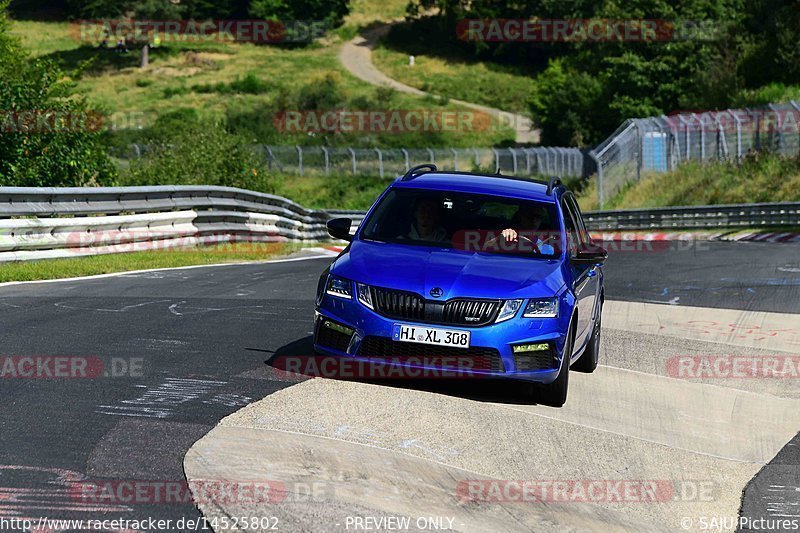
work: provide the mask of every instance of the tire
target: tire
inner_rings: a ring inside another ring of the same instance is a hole
[[[540,403],[554,407],[562,407],[565,403],[567,398],[570,366],[569,362],[574,343],[575,333],[571,327],[567,343],[564,348],[560,371],[558,377],[550,384],[539,386],[538,394]]]
[[[602,306],[601,306],[588,345],[579,359],[573,364],[572,368],[576,371],[584,373],[592,373],[598,366],[600,351],[601,325],[602,317]]]

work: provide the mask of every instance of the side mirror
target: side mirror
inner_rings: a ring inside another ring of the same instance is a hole
[[[350,241],[352,241],[353,235],[349,233],[352,222],[351,218],[335,218],[327,221],[326,225],[328,233],[335,239]]]
[[[608,251],[599,245],[589,244],[578,251],[576,256],[571,259],[577,263],[602,263],[608,258]]]

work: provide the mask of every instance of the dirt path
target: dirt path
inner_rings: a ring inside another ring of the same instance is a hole
[[[341,50],[339,57],[344,67],[355,76],[371,84],[381,86],[388,86],[398,91],[425,97],[428,93],[402,83],[389,77],[378,69],[372,62],[372,50],[382,36],[386,34],[391,26],[387,24],[372,29],[346,43]],[[515,130],[515,139],[517,143],[523,144],[539,142],[540,134],[539,130],[533,128],[532,120],[526,116],[456,99],[449,99],[455,104],[484,112],[494,117]]]

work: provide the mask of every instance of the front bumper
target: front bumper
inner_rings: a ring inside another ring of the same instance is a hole
[[[492,365],[490,369],[484,367],[472,369],[459,368],[459,376],[464,377],[471,376],[489,378],[501,378],[546,383],[552,382],[558,375],[570,319],[563,319],[564,312],[557,318],[534,319],[518,316],[500,323],[479,327],[468,327],[425,323],[384,317],[369,309],[355,299],[349,300],[325,294],[315,311],[314,344],[315,352],[322,355],[346,357],[372,364],[382,364],[379,357],[362,349],[380,344],[394,343],[392,339],[393,326],[398,323],[427,327],[435,327],[456,330],[467,330],[471,332],[470,349],[451,348],[447,353],[477,353],[496,352],[499,357],[499,364]],[[548,343],[552,348],[546,355],[542,353],[535,354],[537,358],[548,357],[552,360],[550,365],[535,364],[536,371],[527,369],[532,354],[514,353],[513,347],[519,345]],[[430,357],[401,357],[387,358],[388,365],[435,371],[441,370],[441,366],[428,363]],[[438,347],[414,343],[412,347],[414,354],[441,353]]]

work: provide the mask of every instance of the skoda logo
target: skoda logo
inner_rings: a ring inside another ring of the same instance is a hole
[[[439,298],[443,295],[443,291],[440,287],[435,287],[430,290],[430,295],[435,298]]]

